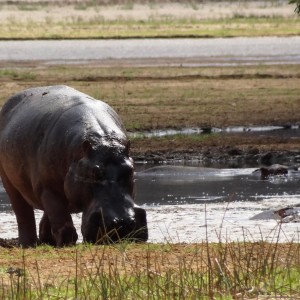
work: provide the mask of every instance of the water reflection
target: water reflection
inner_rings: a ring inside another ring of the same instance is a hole
[[[300,179],[299,172],[295,172],[291,173],[287,176],[277,176],[267,180],[261,180],[259,174],[255,174],[253,168],[241,169],[220,169],[222,170],[211,169],[203,170],[201,167],[198,174],[193,173],[197,168],[192,172],[190,167],[186,172],[182,171],[176,173],[164,172],[138,172],[136,181],[137,191],[136,203],[141,204],[154,205],[169,205],[226,202],[241,201],[259,201],[264,198],[285,195],[295,195],[300,194]]]
[[[230,169],[221,169],[173,166],[169,168],[165,166],[157,168],[150,166],[138,166],[135,178],[136,188],[136,203],[140,205],[169,205],[209,203],[217,203],[239,201],[258,201],[276,196],[296,195],[300,194],[300,172],[291,172],[286,176],[276,176],[266,180],[261,180],[259,174],[254,172],[256,168]],[[1,183],[0,185],[0,211],[11,211],[11,206],[7,195]]]
[[[263,135],[267,133],[269,137],[270,136],[300,137],[300,129],[299,125],[293,125],[289,126],[241,126],[222,128],[208,127],[202,128],[196,127],[177,129],[156,130],[141,132],[133,132],[129,133],[129,136],[134,138],[141,137],[145,137],[149,138],[156,137],[160,137],[178,135],[193,135],[214,133],[225,134],[232,134],[241,133],[255,135]]]
[[[136,201],[139,205],[143,205],[146,209],[149,232],[149,242],[158,243],[169,242],[167,243],[184,242],[188,243],[206,240],[211,242],[228,241],[270,241],[289,242],[293,240],[299,242],[300,230],[300,223],[292,223],[279,225],[276,219],[265,220],[253,218],[257,214],[275,207],[300,204],[300,179],[299,172],[290,173],[287,177],[277,177],[267,180],[261,180],[259,174],[253,174],[253,168],[237,169],[210,169],[188,168],[174,172],[167,171],[159,172],[145,171],[150,166],[144,165],[137,168],[136,181],[137,194]],[[0,186],[0,238],[17,238],[17,224],[6,194],[2,186]],[[72,217],[79,236],[79,242],[83,240],[80,232],[81,222],[81,214],[74,214]],[[35,210],[35,215],[38,223],[42,216],[42,211]],[[278,229],[281,233],[279,237]]]
[[[5,191],[1,181],[0,182],[0,211],[3,212],[7,211],[11,211],[11,206],[8,196]]]

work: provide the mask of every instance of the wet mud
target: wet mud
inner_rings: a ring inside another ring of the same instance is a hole
[[[140,137],[144,137],[140,143],[139,139],[133,139],[132,144],[132,155],[136,164],[158,163],[177,164],[185,164],[197,166],[224,168],[239,168],[268,166],[274,164],[283,164],[291,167],[300,165],[300,150],[299,146],[300,132],[299,125],[287,124],[283,126],[263,126],[249,127],[245,126],[221,128],[187,128],[167,130],[157,130],[134,133],[128,133],[133,138]],[[190,136],[193,138],[184,140],[184,144],[178,137],[181,135],[186,137]],[[199,143],[196,137],[203,138]],[[152,139],[155,139],[155,143],[152,143]],[[174,140],[172,136],[177,136]]]

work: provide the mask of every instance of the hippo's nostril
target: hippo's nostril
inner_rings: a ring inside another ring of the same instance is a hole
[[[95,243],[104,244],[113,242],[117,242],[124,239],[134,241],[146,241],[148,237],[146,214],[145,210],[139,207],[134,207],[131,214],[129,214],[125,217],[116,216],[108,215],[103,215],[102,212],[94,212],[90,214],[88,219],[83,228],[83,236],[85,241]]]
[[[113,217],[112,223],[114,224],[118,224],[120,220],[118,219],[120,218],[115,217],[114,219]]]

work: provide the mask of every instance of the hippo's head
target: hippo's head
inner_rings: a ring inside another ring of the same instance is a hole
[[[133,165],[132,159],[128,155],[128,150],[122,150],[122,147],[102,147],[98,149],[87,143],[83,146],[85,155],[78,161],[72,165],[67,176],[69,178],[65,183],[65,192],[71,203],[76,207],[83,211],[81,228],[84,241],[94,243],[106,243],[118,241],[122,239],[127,239],[135,241],[146,241],[148,237],[146,214],[145,210],[135,204],[133,200],[134,196]],[[121,150],[115,151],[116,148]]]

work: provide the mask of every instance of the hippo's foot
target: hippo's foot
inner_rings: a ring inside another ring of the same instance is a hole
[[[57,231],[52,233],[54,236],[56,241],[56,245],[57,247],[61,247],[75,245],[76,241],[77,241],[78,237],[76,230],[74,227],[73,223],[67,222],[66,222],[64,226]]]
[[[35,223],[34,217],[32,215],[32,218],[28,218],[27,222],[25,222],[22,218],[17,215],[18,227],[19,235],[18,242],[19,246],[23,248],[36,247],[38,243],[38,239],[37,239]],[[29,215],[30,214],[26,215],[29,216]]]
[[[44,212],[44,214],[39,225],[39,240],[41,244],[47,244],[52,246],[56,246],[56,243],[54,238],[52,234],[51,227],[48,217]]]
[[[34,238],[32,239],[20,239],[19,237],[18,241],[18,245],[23,248],[27,248],[36,247],[38,243],[38,240]]]
[[[49,189],[45,189],[42,195],[42,201],[44,209],[44,214],[40,226],[40,237],[41,241],[45,241],[47,243],[53,243],[53,239],[55,241],[54,245],[58,247],[68,246],[73,245],[76,243],[78,236],[68,209],[64,204],[64,200],[57,197],[55,193]]]
[[[73,245],[76,243],[78,236],[72,222],[67,222],[60,228],[55,232],[53,232],[48,216],[44,213],[44,214],[40,222],[39,231],[39,239],[41,244],[47,244],[49,245],[61,247],[66,246]]]

